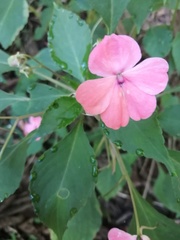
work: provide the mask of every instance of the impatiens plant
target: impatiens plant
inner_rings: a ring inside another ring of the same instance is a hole
[[[48,229],[50,240],[108,240],[161,240],[165,239],[178,240],[180,235],[180,229],[176,221],[180,215],[180,153],[179,149],[180,125],[179,73],[180,65],[180,34],[176,22],[176,13],[180,8],[179,1],[109,0],[100,1],[90,0],[51,1],[44,0],[34,1],[18,0],[17,4],[12,0],[0,1],[0,9],[3,13],[0,17],[0,44],[0,92],[1,130],[0,171],[0,200],[1,204],[18,189],[23,176],[24,168],[31,160],[32,168],[27,177],[29,181],[29,197],[32,202],[35,214]],[[170,18],[169,22],[157,23],[153,17],[163,12]],[[128,218],[120,222],[126,198],[128,206]],[[28,47],[32,40],[34,48]],[[31,41],[26,40],[31,34]],[[105,228],[105,238],[102,237]]]

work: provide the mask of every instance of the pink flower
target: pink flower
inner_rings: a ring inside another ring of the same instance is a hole
[[[39,127],[41,123],[42,118],[40,116],[36,117],[31,116],[30,118],[29,116],[28,122],[26,122],[20,121],[19,124],[20,128],[22,129],[25,136],[29,134],[31,132]]]
[[[125,232],[121,230],[116,228],[112,228],[109,232],[108,235],[108,239],[111,240],[135,240],[139,239],[137,237],[137,235],[130,235],[130,234]],[[144,235],[142,235],[141,238],[141,240],[150,240],[150,238],[148,236]]]
[[[86,113],[90,115],[99,115],[107,127],[114,129],[126,126],[128,123],[130,118],[136,121],[143,119],[149,118],[156,109],[156,100],[155,95],[163,91],[167,85],[168,79],[167,70],[168,72],[168,64],[164,59],[156,57],[147,59],[136,65],[141,58],[141,52],[139,46],[135,40],[128,36],[124,35],[117,35],[113,34],[109,36],[105,36],[103,40],[93,49],[90,55],[88,64],[89,68],[92,73],[102,77],[94,80],[87,80],[79,86],[76,92],[76,99],[83,107]]]

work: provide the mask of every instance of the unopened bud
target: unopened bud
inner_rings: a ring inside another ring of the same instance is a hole
[[[8,61],[9,66],[14,67],[20,67],[22,65],[26,62],[26,58],[25,55],[18,52],[16,54],[9,57],[7,61]]]
[[[21,67],[19,71],[21,71],[19,72],[23,74],[28,78],[31,73],[32,73],[32,69],[31,68],[27,66],[22,66],[24,67]]]

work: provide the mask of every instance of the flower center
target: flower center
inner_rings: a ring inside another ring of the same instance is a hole
[[[121,85],[124,83],[124,80],[121,74],[120,73],[116,75],[116,79],[118,84]]]

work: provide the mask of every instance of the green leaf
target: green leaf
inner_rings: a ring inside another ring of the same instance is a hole
[[[80,210],[86,204],[94,189],[94,181],[96,176],[93,173],[95,165],[91,163],[90,159],[93,154],[93,151],[82,128],[81,124],[78,124],[64,139],[45,153],[35,165],[32,171],[31,190],[32,200],[40,218],[45,224],[55,232],[59,240],[63,239],[63,235],[67,227],[68,222],[72,219],[72,215]]]
[[[150,12],[150,11],[152,4],[152,0],[145,0],[147,1],[141,0],[135,0],[137,1],[131,0],[129,4],[128,5],[128,10],[131,15],[132,16],[137,27],[137,32],[139,32],[144,21]]]
[[[52,60],[49,49],[47,48],[45,48],[38,52],[38,53],[34,58],[40,62],[42,64],[50,69],[55,72],[61,69],[60,68],[53,60]],[[53,73],[42,67],[36,68],[39,66],[37,62],[36,63],[33,59],[29,61],[28,60],[28,64],[32,67],[35,67],[39,73],[40,73],[47,76],[52,76],[53,74]],[[44,80],[44,78],[40,76],[38,76],[38,79],[40,79]]]
[[[118,24],[118,22],[126,8],[130,0],[125,0],[127,1],[121,0],[104,0],[103,3],[103,5],[101,1],[94,0],[91,0],[91,4],[94,9],[95,10],[100,14],[107,25],[109,29],[109,33],[115,32],[114,31]]]
[[[22,29],[27,22],[29,13],[28,10],[28,5],[26,1],[24,0],[17,0],[19,1],[13,0],[7,0],[5,1],[0,1],[0,33],[1,31],[0,37],[0,41],[2,45],[5,49],[10,46],[15,39],[18,34]]]
[[[180,4],[179,0],[167,0],[163,1],[165,2],[165,7],[176,10],[179,9],[180,5]]]
[[[77,214],[68,222],[68,228],[65,233],[63,237],[63,240],[83,240],[83,239],[87,240],[91,240],[95,238],[96,233],[99,229],[101,224],[101,214],[100,210],[99,203],[94,193],[93,196],[89,199],[88,200],[85,206],[81,208]]]
[[[179,49],[180,43],[180,32],[178,32],[175,37],[172,44],[172,54],[175,64],[177,70],[180,75],[180,47]]]
[[[160,113],[159,117],[159,121],[164,131],[166,132],[172,136],[180,137],[180,105],[174,105],[165,109]]]
[[[57,99],[50,105],[46,111],[43,116],[43,119],[39,128],[36,135],[38,136],[42,136],[50,133],[57,129],[65,127],[75,120],[80,114],[82,110],[82,109],[79,103],[77,103],[76,99],[71,97],[64,96]]]
[[[174,204],[174,206],[176,201],[180,206],[180,151],[169,150],[169,154],[171,158],[172,163],[173,163],[176,170],[176,174],[171,174],[171,179],[173,191],[174,194],[173,195],[175,200]]]
[[[5,91],[0,90],[0,100],[1,98],[0,105],[0,111],[4,110],[6,107],[11,106],[15,104],[17,103],[15,102],[21,102],[25,104],[28,104],[26,103],[30,100],[29,99],[28,97],[20,96],[4,92]]]
[[[15,103],[11,102],[12,105],[10,106],[13,106],[13,115],[24,115],[43,111],[48,107],[50,103],[63,94],[62,91],[59,90],[47,85],[43,84],[35,84],[31,86],[27,91],[30,96],[30,98],[24,97],[23,96],[19,97]]]
[[[173,178],[168,174],[166,174],[160,167],[159,169],[159,173],[158,177],[155,182],[153,189],[153,191],[155,195],[162,204],[163,202],[163,205],[172,211],[176,213],[180,214],[180,203],[179,205],[180,197],[179,200],[178,200],[177,195],[178,194],[174,192],[174,188],[172,184],[171,178]],[[168,192],[167,190],[168,188]],[[179,195],[180,196],[180,192]],[[176,179],[177,181],[177,178]],[[176,183],[177,185],[177,182]]]
[[[143,45],[145,50],[149,55],[153,57],[156,56],[160,57],[164,57],[168,55],[171,49],[172,41],[173,37],[173,33],[172,32],[168,26],[157,26],[150,28],[146,33],[143,39]]]
[[[152,0],[152,11],[157,11],[158,10],[164,6],[164,0]]]
[[[87,11],[91,9],[91,6],[90,1],[92,0],[71,0],[68,6],[69,10],[70,8],[71,10],[76,12]]]
[[[24,166],[26,159],[26,153],[28,146],[28,138],[24,138],[21,142],[15,145],[6,148],[0,160],[0,202],[1,202],[10,195],[14,193],[17,188],[18,188],[23,174]]]
[[[44,36],[47,31],[48,26],[52,16],[53,10],[53,5],[51,2],[51,5],[43,10],[41,13],[40,19],[40,23],[41,23],[39,27],[37,27],[35,31],[34,38],[35,40],[39,40]]]
[[[50,47],[52,57],[55,62],[59,64],[62,69],[81,81],[84,81],[84,76],[87,66],[85,57],[89,55],[92,40],[91,39],[91,33],[88,25],[75,14],[67,10],[59,8],[55,4],[54,8],[53,17],[51,22],[49,31],[48,35],[49,49]]]
[[[159,213],[144,200],[134,188],[133,189],[133,194],[137,210],[140,226],[155,227],[157,228],[150,230],[143,229],[143,234],[149,236],[151,240],[155,240],[168,239],[175,240],[179,239],[180,234],[180,230],[179,225],[174,223],[174,221]],[[135,227],[136,225],[133,217],[133,221],[131,223],[130,227],[130,231],[132,234],[136,234],[136,229]]]
[[[105,200],[108,200],[116,195],[121,190],[125,183],[126,183],[124,178],[122,182],[122,177],[123,177],[118,164],[117,162],[116,165],[114,172],[112,169],[112,167],[113,166],[109,165],[101,169],[98,176],[97,188],[100,193]],[[131,174],[131,164],[136,160],[137,156],[133,154],[123,154],[122,157],[123,159],[129,174]]]
[[[105,129],[105,133],[109,133],[108,135],[110,139],[114,142],[119,141],[122,143],[122,149],[127,151],[131,153],[135,153],[140,156],[144,156],[148,158],[152,158],[160,162],[165,164],[166,166],[170,171],[170,172],[174,172],[174,168],[169,160],[169,158],[167,150],[164,144],[164,138],[163,138],[161,129],[158,122],[156,118],[156,114],[155,114],[148,119],[139,121],[135,121],[131,120],[127,126],[123,128],[123,127],[116,131],[108,129],[109,130]]]

